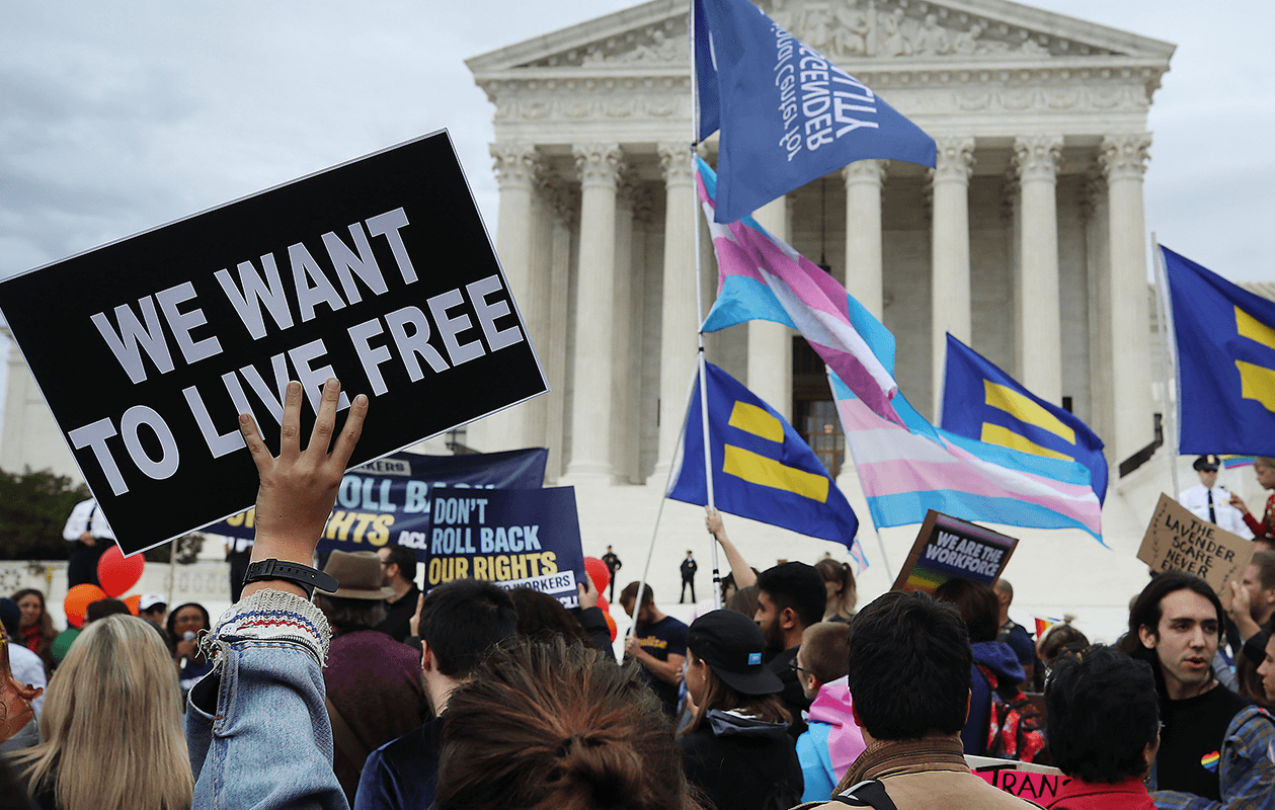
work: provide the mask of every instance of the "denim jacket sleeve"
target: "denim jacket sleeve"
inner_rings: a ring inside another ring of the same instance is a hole
[[[1275,810],[1275,721],[1265,710],[1255,706],[1247,706],[1233,718],[1223,742],[1220,777],[1220,790],[1223,800],[1219,802],[1178,791],[1159,791],[1151,794],[1159,810]]]
[[[186,721],[187,742],[196,779],[193,807],[204,810],[348,810],[348,804],[332,769],[333,743],[321,666],[327,654],[330,632],[326,619],[313,604],[290,593],[263,589],[239,601],[221,620],[216,630],[203,642],[215,663],[214,670],[191,691]]]

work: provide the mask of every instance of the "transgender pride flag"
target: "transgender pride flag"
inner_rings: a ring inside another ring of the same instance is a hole
[[[903,424],[891,403],[899,386],[850,321],[851,305],[847,291],[831,276],[763,228],[750,216],[724,225],[713,221],[717,176],[703,159],[697,157],[697,188],[712,236],[719,266],[718,296],[701,330],[708,333],[751,320],[769,320],[798,330],[822,359],[873,412],[894,423]]]
[[[835,380],[833,386],[846,440],[866,496],[872,519],[878,528],[922,523],[929,508],[965,520],[1035,528],[1080,528],[1101,541],[1101,506],[1089,483],[1089,471],[1078,463],[1046,459],[962,438],[938,429],[939,441],[880,418]]]
[[[874,524],[879,528],[921,523],[930,509],[961,519],[1035,528],[1080,528],[1101,541],[1101,505],[1090,483],[1090,471],[1078,462],[1045,458],[963,437],[934,427],[900,394],[892,401],[903,423],[890,422],[875,413],[830,371],[829,376],[847,444],[862,484]],[[855,300],[850,298],[850,320],[885,367],[892,374],[895,358],[894,336]]]

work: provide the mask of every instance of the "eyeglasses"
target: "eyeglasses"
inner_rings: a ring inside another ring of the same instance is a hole
[[[795,657],[789,661],[788,667],[794,672],[799,673],[805,673],[809,674],[810,670],[798,666],[798,659]]]

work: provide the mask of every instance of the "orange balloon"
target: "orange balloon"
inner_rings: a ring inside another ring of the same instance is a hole
[[[72,627],[79,628],[82,624],[87,606],[93,602],[107,598],[107,594],[99,587],[95,585],[84,583],[73,587],[68,592],[64,600],[64,610],[68,622]]]
[[[123,602],[127,605],[133,616],[139,616],[141,594],[135,594],[124,599]]]
[[[609,613],[604,612],[604,617],[608,626],[611,640],[614,642],[617,636],[617,626],[615,621]]]

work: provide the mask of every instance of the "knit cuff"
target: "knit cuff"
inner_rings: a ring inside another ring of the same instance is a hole
[[[321,664],[326,660],[331,636],[330,628],[325,616],[313,603],[294,594],[279,590],[263,589],[243,598],[224,614],[213,636],[216,642],[224,643],[244,639],[275,641],[286,640],[304,645]]]

